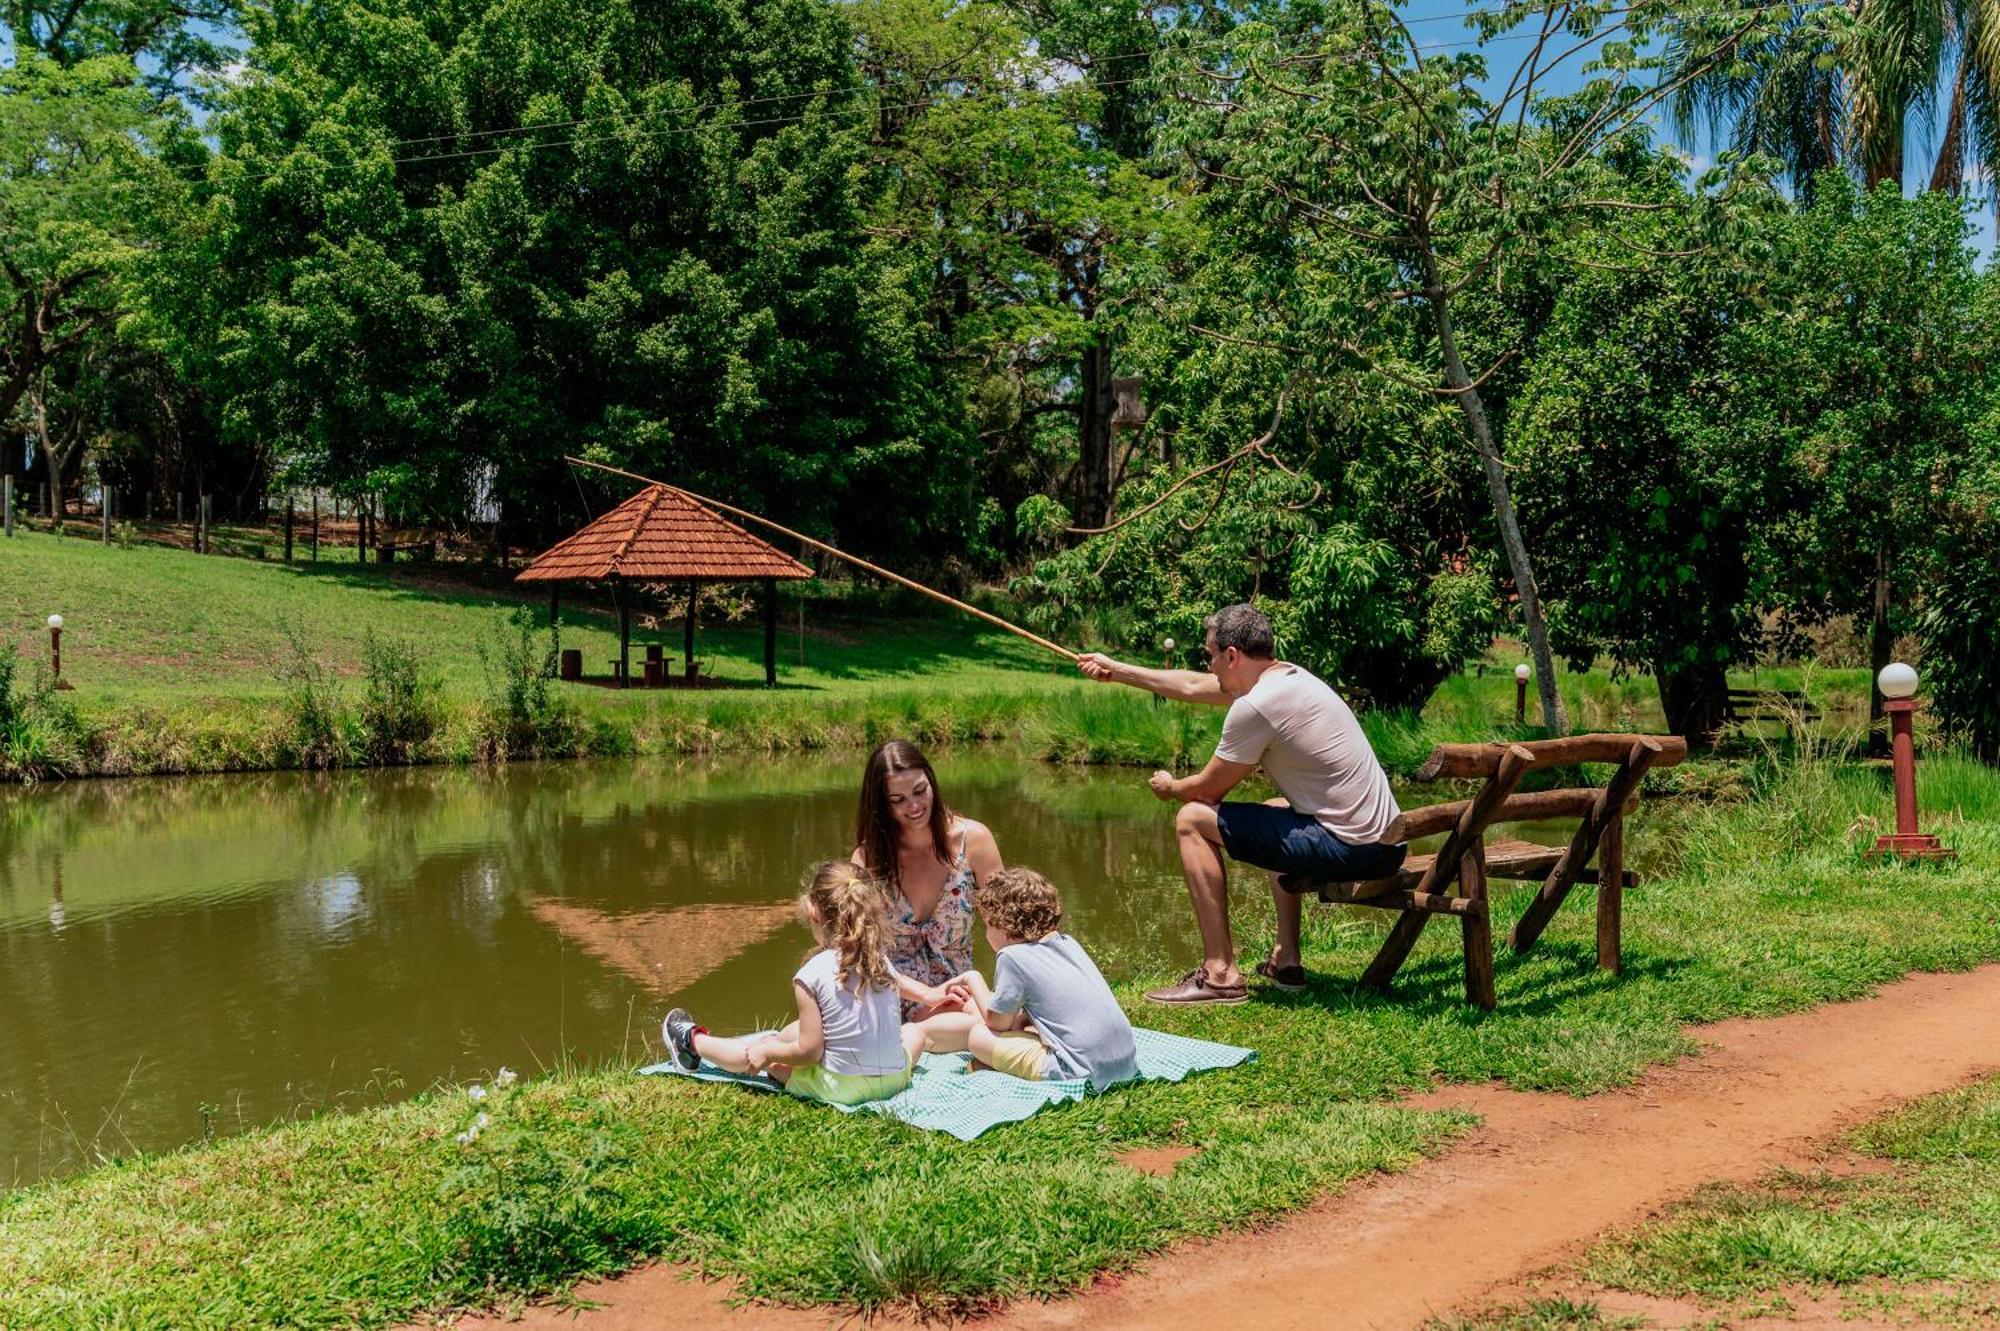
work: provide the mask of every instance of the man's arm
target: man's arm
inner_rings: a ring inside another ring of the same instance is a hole
[[[1217,803],[1255,770],[1254,766],[1230,761],[1219,757],[1213,757],[1201,771],[1191,776],[1177,779],[1164,770],[1155,772],[1149,782],[1151,789],[1160,799],[1185,803]]]
[[[1085,653],[1078,658],[1079,669],[1086,676],[1099,682],[1116,682],[1142,689],[1171,700],[1225,706],[1232,702],[1213,673],[1179,670],[1152,669],[1114,660],[1101,653]]]

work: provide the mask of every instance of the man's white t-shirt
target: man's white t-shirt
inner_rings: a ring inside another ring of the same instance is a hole
[[[1353,844],[1378,844],[1386,838],[1401,815],[1387,778],[1353,712],[1329,685],[1302,668],[1281,662],[1263,673],[1248,693],[1235,700],[1228,709],[1216,756],[1230,762],[1261,767],[1296,812],[1310,816],[1343,840]]]

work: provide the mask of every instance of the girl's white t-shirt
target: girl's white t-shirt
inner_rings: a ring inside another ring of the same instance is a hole
[[[824,1030],[824,1047],[820,1063],[829,1071],[844,1075],[867,1076],[898,1074],[907,1069],[901,1037],[901,1006],[896,988],[872,988],[859,981],[843,984],[839,977],[839,954],[830,948],[814,955],[795,973],[795,982],[805,986],[818,1003]]]

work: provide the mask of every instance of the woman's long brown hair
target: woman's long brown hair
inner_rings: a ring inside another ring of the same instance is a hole
[[[920,771],[929,783],[932,799],[929,827],[937,859],[946,864],[953,862],[949,834],[952,815],[940,791],[934,771],[919,748],[906,740],[888,740],[876,748],[867,760],[857,814],[855,844],[862,850],[863,864],[889,888],[900,892],[897,822],[890,808],[887,784],[890,774],[906,771]]]
[[[819,922],[819,932],[826,946],[837,952],[839,982],[861,988],[884,989],[895,985],[887,953],[890,937],[880,885],[865,871],[848,861],[830,860],[816,864],[803,899]]]

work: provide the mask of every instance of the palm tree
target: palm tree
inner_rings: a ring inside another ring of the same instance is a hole
[[[1675,102],[1676,127],[1687,142],[1704,130],[1736,151],[1768,154],[1781,160],[1800,195],[1810,195],[1813,175],[1836,166],[1857,170],[1871,189],[1884,180],[1902,183],[1911,128],[1938,129],[1938,109],[1945,108],[1927,188],[1959,195],[1982,168],[1990,189],[2000,158],[2000,0],[1848,0],[1834,4],[1792,3],[1782,21],[1766,28],[1739,52],[1739,58],[1688,84]]]

